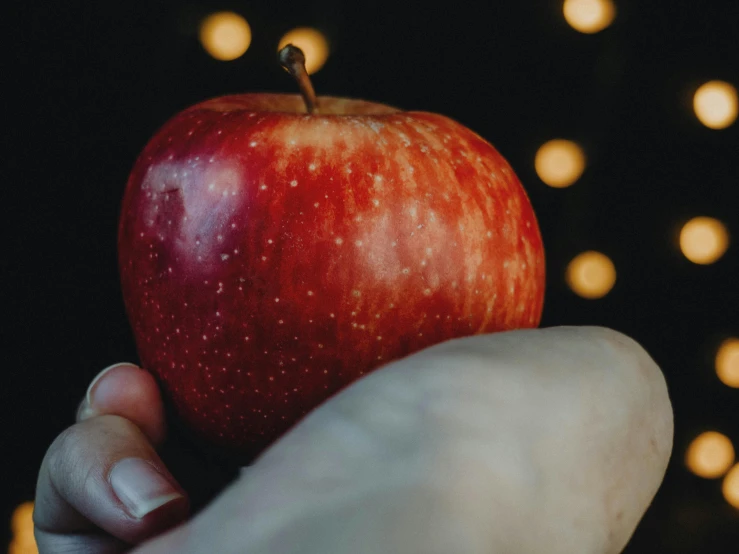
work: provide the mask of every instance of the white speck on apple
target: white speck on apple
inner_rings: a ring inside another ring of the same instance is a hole
[[[293,180],[290,182],[290,186],[293,187],[297,187],[298,184],[297,180]]]

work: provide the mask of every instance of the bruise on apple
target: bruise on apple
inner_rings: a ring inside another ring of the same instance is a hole
[[[306,115],[298,95],[249,94],[209,100],[177,114],[153,137],[136,162],[126,187],[119,229],[119,260],[125,305],[132,324],[142,365],[156,374],[185,424],[207,440],[243,452],[257,453],[330,395],[378,366],[450,338],[539,325],[544,291],[544,253],[537,222],[526,193],[508,163],[490,144],[469,129],[439,114],[401,111],[373,102],[320,97],[321,114]]]

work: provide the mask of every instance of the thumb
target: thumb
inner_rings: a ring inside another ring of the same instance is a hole
[[[621,552],[662,481],[672,447],[673,417],[665,380],[658,366],[636,342],[615,331],[589,326],[516,331],[452,340],[386,366],[357,381],[313,411],[242,473],[242,477],[188,524],[148,542],[136,553],[233,551],[250,544],[250,552],[312,553],[449,552],[479,553],[486,552]]]

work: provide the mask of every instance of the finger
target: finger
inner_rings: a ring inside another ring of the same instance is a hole
[[[139,427],[154,445],[161,444],[166,434],[166,426],[163,404],[158,386],[153,376],[148,372],[130,363],[122,363],[110,366],[99,373],[92,381],[77,411],[77,421],[79,422],[101,414],[117,415],[133,422]]]
[[[43,459],[37,483],[34,516],[37,542],[41,552],[77,551],[116,552],[122,543],[135,544],[183,520],[187,513],[188,505],[185,493],[170,474],[146,436],[135,423],[115,415],[103,415],[87,419],[68,428],[52,444]],[[113,536],[106,540],[100,529]]]
[[[311,553],[448,552],[620,552],[661,484],[672,447],[672,411],[663,375],[649,355],[634,341],[608,328],[564,328],[514,331],[452,340],[387,366],[358,381],[315,410],[243,472],[239,480],[191,522],[143,545],[136,553],[201,552],[213,547],[225,552],[247,543],[251,552]]]

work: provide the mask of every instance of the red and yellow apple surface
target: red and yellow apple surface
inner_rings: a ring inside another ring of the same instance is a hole
[[[542,241],[533,209],[514,171],[493,146],[469,129],[442,115],[399,110],[379,103],[319,96],[312,114],[301,96],[263,93],[227,96],[205,101],[176,114],[147,144],[131,172],[123,199],[118,238],[122,290],[142,366],[155,373],[182,423],[208,442],[240,452],[258,453],[329,396],[381,365],[447,339],[539,325],[543,306],[545,269]]]

